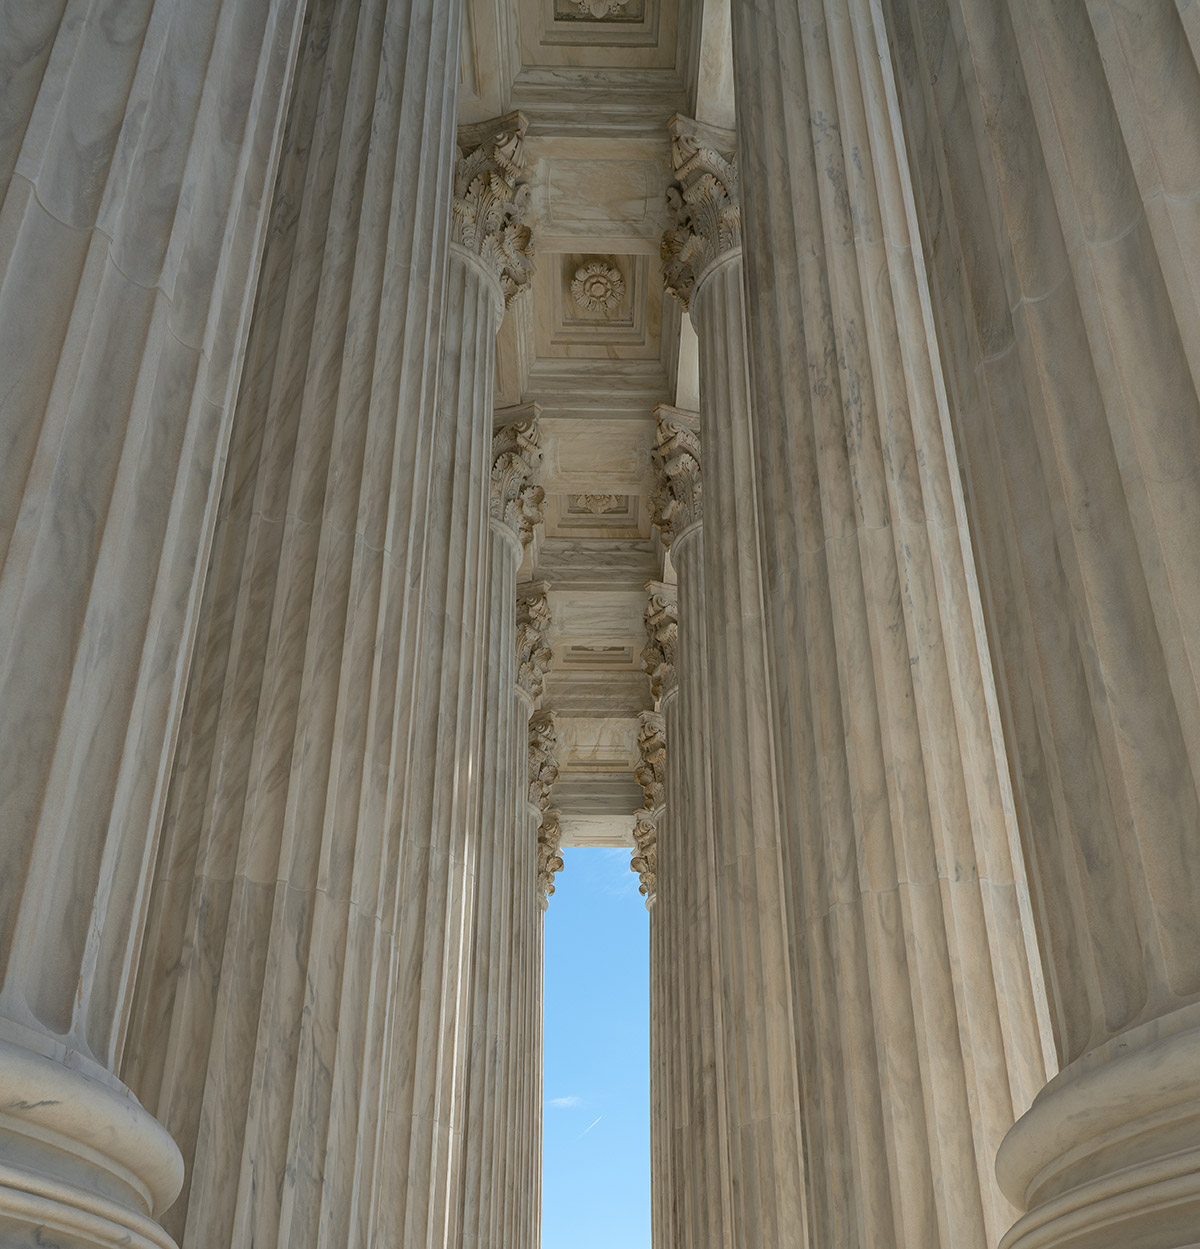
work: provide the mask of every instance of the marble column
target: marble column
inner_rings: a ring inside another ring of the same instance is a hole
[[[928,240],[934,315],[943,343],[955,435],[963,452],[988,625],[992,633],[1020,827],[1029,863],[1061,1069],[1008,1136],[997,1160],[1002,1187],[1025,1214],[1003,1240],[1010,1247],[1194,1246],[1200,1221],[1200,691],[1196,675],[1200,644],[1200,435],[1198,286],[1200,171],[1191,137],[1200,118],[1200,30],[1187,5],[1064,2],[1047,5],[940,0],[892,6],[887,14],[922,231]]]
[[[525,1249],[536,1249],[540,1242],[543,1085],[543,1018],[544,910],[537,886],[538,830],[542,820],[540,803],[530,803],[529,752],[518,750],[514,768],[517,839],[513,876],[514,971],[521,1036],[519,1075],[510,1115],[517,1147],[510,1157],[505,1187],[514,1194],[503,1244]],[[516,628],[518,736],[527,743],[530,721],[543,696],[544,677],[553,664],[550,643],[551,615],[546,582],[528,582],[518,587]]]
[[[875,0],[742,0],[734,5],[734,47],[750,389],[772,716],[783,829],[784,923],[791,950],[810,1242],[973,1248],[995,1245],[1014,1212],[992,1175],[998,1145],[1054,1066],[1050,1029],[996,691],[926,273],[887,43]],[[766,1156],[760,1176],[786,1165],[790,1179],[794,1159]]]
[[[0,4],[0,525],[0,1202],[0,1242],[12,1246],[171,1246],[155,1217],[176,1197],[183,1176],[179,1149],[119,1078],[145,931],[147,898],[217,504],[303,16],[298,0],[243,3],[191,0],[81,5]]]
[[[457,1167],[465,958],[445,932],[467,939],[478,804],[490,424],[490,342],[503,304],[497,275],[484,298],[468,298],[450,260],[454,145],[456,9],[433,3],[411,9],[393,2],[352,8],[332,3],[314,10],[297,87],[244,386],[185,737],[172,786],[171,821],[159,866],[155,973],[141,987],[140,1048],[131,1054],[130,1077],[176,1130],[191,1162],[186,1194],[173,1213],[186,1245],[295,1244],[366,1245],[400,1227],[446,1228]],[[468,334],[438,347],[443,323]],[[411,230],[412,219],[430,223],[424,239]]]
[[[521,991],[524,982],[516,945],[526,946],[528,934],[519,888],[529,895],[529,880],[520,876],[525,819],[514,798],[524,772],[517,760],[526,753],[528,713],[517,693],[518,641],[517,572],[536,525],[540,522],[544,492],[533,480],[540,458],[537,416],[518,409],[497,425],[492,444],[487,660],[482,775],[483,818],[477,854],[469,1052],[467,1068],[461,1234],[461,1249],[506,1249],[523,1241],[511,1208],[522,1201],[512,1166],[525,1147],[524,1134],[532,1131],[532,1123],[515,1123],[511,1117],[518,1100],[517,1086],[525,1048],[531,1044]],[[520,601],[526,629],[533,606],[527,597]]]
[[[650,509],[677,574],[678,630],[675,662],[679,695],[668,731],[665,832],[658,849],[658,879],[667,904],[660,911],[660,922],[671,927],[678,945],[669,974],[678,978],[681,1006],[679,1028],[667,1041],[680,1065],[679,1095],[682,1099],[676,1133],[678,1245],[703,1249],[729,1244],[732,1199],[727,1101],[736,1101],[737,1089],[730,1090],[723,1025],[729,1004],[723,1000],[718,913],[718,889],[709,694],[710,664],[699,429],[697,415],[661,404],[656,410],[656,438],[651,457],[657,480]]]
[[[686,1077],[685,1052],[689,1039],[684,1031],[680,955],[681,929],[679,872],[670,882],[656,873],[654,901],[650,913],[650,953],[649,976],[651,1029],[650,1045],[652,1241],[656,1244],[679,1245],[684,1234],[682,1203],[684,1184],[680,1150],[685,1124],[685,1104],[682,1082]],[[640,773],[653,824],[656,864],[675,836],[674,818],[682,811],[682,802],[672,811],[665,805],[667,784],[665,751],[677,726],[679,684],[676,663],[678,636],[677,590],[675,584],[654,581],[647,583],[647,607],[643,616],[648,640],[642,654],[642,667],[649,678],[653,709],[643,715],[639,729]]]

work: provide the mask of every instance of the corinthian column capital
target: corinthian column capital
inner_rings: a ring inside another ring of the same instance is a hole
[[[547,811],[543,817],[538,834],[538,898],[541,909],[546,909],[549,897],[555,892],[554,877],[565,867],[561,852],[562,830],[558,811]]]
[[[675,656],[678,632],[678,617],[676,587],[665,583],[652,581],[647,584],[648,601],[644,619],[648,640],[642,656],[642,667],[650,679],[652,695],[657,702],[677,688],[677,677],[675,667]]]
[[[517,685],[535,703],[542,695],[545,675],[552,667],[552,651],[546,639],[551,623],[551,612],[545,583],[538,582],[519,587],[516,608],[516,643]]]
[[[665,289],[688,309],[694,289],[707,269],[718,257],[741,248],[741,223],[734,132],[703,124],[676,114],[667,125],[672,138],[672,161],[676,181],[667,190],[667,205],[672,224],[664,234],[661,246]]]
[[[664,404],[654,409],[657,424],[655,444],[650,455],[657,483],[648,501],[653,521],[660,531],[664,545],[668,546],[689,527],[702,520],[701,453],[698,416]]]
[[[490,491],[490,514],[493,520],[506,524],[524,546],[532,539],[534,527],[541,521],[545,496],[543,488],[534,481],[541,457],[537,407],[522,410],[521,415],[497,425],[493,434]]]
[[[533,272],[532,232],[525,221],[531,199],[531,186],[522,176],[525,164],[523,141],[528,122],[520,112],[512,112],[502,117],[458,128],[458,157],[455,166],[451,240],[479,258],[486,268],[494,273],[500,285],[506,307],[519,292],[527,287]]]
[[[638,735],[639,763],[635,769],[635,776],[644,791],[646,809],[651,811],[665,804],[666,758],[666,733],[664,716],[660,712],[645,710],[639,713],[640,726]]]
[[[645,808],[635,811],[635,821],[633,833],[635,849],[631,857],[630,869],[638,874],[640,881],[639,891],[647,900],[647,907],[654,900],[656,890],[657,848],[657,821],[653,812]]]
[[[555,711],[544,709],[535,712],[530,719],[528,743],[528,799],[530,806],[543,813],[549,808],[552,787],[558,776],[556,724]]]

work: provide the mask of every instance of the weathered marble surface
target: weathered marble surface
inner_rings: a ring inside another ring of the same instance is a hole
[[[462,677],[470,691],[476,608],[469,561],[486,558],[486,463],[491,400],[483,406],[475,449],[459,447],[445,432],[471,429],[473,389],[458,403],[461,357],[472,380],[474,354],[456,351],[440,371],[458,387],[439,396],[437,385],[448,254],[458,6],[390,3],[316,6],[296,81],[180,745],[151,901],[152,919],[124,1075],[181,1141],[188,1181],[167,1222],[186,1245],[366,1244],[402,1219],[433,1219],[452,1171],[453,1080],[462,1044],[413,1006],[424,959],[440,974],[441,925],[459,933],[470,876],[463,795],[443,785],[437,819],[423,803],[431,781],[480,726],[467,715],[457,741],[446,728],[456,710],[427,679],[442,653],[463,653]],[[451,334],[483,312],[485,358],[497,317],[495,292],[469,297],[460,271]],[[406,1129],[403,1154],[390,1140],[414,1099],[430,1137]],[[473,511],[442,506],[469,483],[482,499]],[[451,1072],[428,1088],[429,1057],[448,1052]],[[431,973],[423,999],[439,1014],[444,993]],[[411,1171],[411,1183],[396,1189],[393,1166]],[[453,982],[444,997],[453,1015],[461,988]]]
[[[955,437],[963,455],[966,495],[994,654],[1020,831],[1028,860],[1061,1071],[1007,1140],[1000,1158],[1001,1182],[1016,1204],[1032,1207],[1005,1244],[1192,1245],[1200,1190],[1182,1162],[1200,1147],[1200,1091],[1192,1064],[1200,974],[1196,925],[1200,768],[1199,630],[1200,434],[1197,268],[1200,180],[1191,134],[1200,100],[1195,5],[1090,3],[1034,4],[943,0],[888,6],[902,115],[909,141]],[[1164,1073],[1174,1070],[1172,1128],[1154,1127]],[[1102,1141],[1128,1140],[1105,1156]]]
[[[147,895],[266,226],[303,9],[295,0],[266,3],[33,4],[11,1],[0,7],[0,493],[0,1164],[0,1238],[7,1244],[170,1244],[150,1219],[175,1197],[181,1178],[178,1150],[118,1080],[146,917]]]
[[[781,1],[733,8],[752,410],[772,707],[784,828],[782,871],[806,1146],[806,1214],[811,1242],[984,1248],[995,1244],[1014,1214],[992,1171],[1002,1137],[1053,1069],[1050,1029],[991,662],[929,296],[888,52],[877,5],[851,0],[812,5]]]

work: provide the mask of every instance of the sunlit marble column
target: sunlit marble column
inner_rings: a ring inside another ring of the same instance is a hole
[[[880,6],[872,0],[740,0],[734,6],[734,49],[753,447],[769,665],[768,680],[783,823],[784,934],[790,945],[810,1243],[983,1249],[995,1245],[1014,1214],[992,1173],[999,1143],[1054,1066],[1050,1032],[993,673],[914,204]],[[770,1192],[780,1165],[791,1185],[795,1158],[764,1155],[759,1175]]]
[[[520,991],[523,982],[515,948],[519,926],[522,941],[527,940],[518,893],[519,864],[525,820],[514,798],[524,772],[517,760],[526,753],[529,714],[517,696],[518,638],[517,570],[543,510],[544,491],[534,481],[540,457],[537,415],[521,408],[498,423],[492,441],[487,659],[482,768],[482,822],[476,864],[470,1029],[465,1118],[461,1232],[461,1249],[508,1249],[518,1243],[511,1207],[521,1201],[511,1166],[525,1145],[521,1134],[533,1128],[510,1121],[525,1047],[531,1044]],[[531,603],[523,598],[521,615],[529,620]]]
[[[517,838],[512,887],[513,895],[514,974],[521,1041],[518,1078],[510,1108],[511,1138],[518,1143],[507,1160],[505,1186],[513,1195],[503,1244],[532,1249],[540,1244],[543,1087],[543,1010],[544,912],[537,886],[538,836],[542,812],[537,802],[530,804],[529,752],[518,750],[514,772]],[[544,677],[553,664],[549,636],[552,622],[546,583],[530,581],[518,587],[516,626],[516,682],[517,722],[520,739],[528,742],[529,722],[543,695]]]
[[[718,1248],[728,1243],[731,1200],[726,1101],[728,1095],[720,963],[718,959],[717,896],[708,686],[709,682],[708,607],[705,579],[700,440],[697,415],[661,404],[656,410],[656,438],[652,456],[657,481],[650,508],[677,573],[678,629],[675,665],[679,690],[673,724],[668,729],[665,835],[658,849],[659,876],[669,904],[659,913],[677,934],[678,945],[671,973],[678,981],[682,1004],[678,1029],[667,1041],[679,1066],[679,1105],[674,1159],[677,1169],[677,1243],[690,1249]]]
[[[190,1160],[188,1189],[173,1213],[186,1246],[262,1244],[369,1245],[399,1226],[446,1229],[460,1143],[462,1012],[470,905],[478,814],[491,397],[490,346],[503,304],[498,274],[482,298],[470,291],[475,261],[451,262],[455,79],[445,60],[457,41],[458,14],[442,5],[405,8],[393,2],[353,9],[333,3],[314,11],[296,93],[223,506],[222,523],[158,876],[157,965],[140,988],[138,1043],[128,1074],[177,1132]],[[391,80],[387,66],[408,63],[409,76]],[[413,218],[430,222],[424,239],[412,234]]]
[[[955,433],[963,449],[988,622],[997,643],[999,686],[1062,1069],[1008,1136],[998,1158],[1001,1184],[1027,1212],[1003,1241],[1014,1249],[1195,1245],[1200,1217],[1200,581],[1200,314],[1200,169],[1194,137],[1200,118],[1197,12],[1168,1],[1035,4],[940,0],[888,9],[899,91],[933,277],[933,312],[943,341]]]
[[[154,1219],[176,1196],[183,1176],[179,1149],[118,1078],[143,943],[149,886],[246,340],[304,9],[297,0],[239,3],[193,0],[77,5],[50,1],[0,4],[0,570],[0,1238],[5,1246],[171,1245]]]
[[[680,881],[665,881],[656,871],[654,899],[650,911],[649,989],[650,993],[651,1200],[653,1244],[680,1245],[682,1236],[680,1139],[684,1102],[681,1081],[685,1079],[681,1015],[683,999],[680,972]],[[676,831],[671,821],[682,808],[682,802],[673,810],[666,806],[667,768],[665,752],[676,724],[679,688],[676,661],[678,635],[677,586],[654,581],[647,583],[647,605],[644,615],[647,643],[642,653],[642,666],[649,679],[654,708],[643,714],[639,730],[639,779],[647,796],[649,820],[653,823],[656,866],[665,847],[668,851]]]
[[[722,1199],[723,1234],[749,1244],[761,1237],[773,1242],[803,1223],[803,1130],[794,1028],[793,984],[782,917],[788,909],[767,685],[769,664],[763,611],[742,287],[743,272],[733,133],[677,116],[669,123],[676,181],[668,192],[669,227],[662,244],[665,285],[689,312],[699,338],[701,420],[704,454],[703,595],[699,603],[706,643],[704,690],[713,724],[722,726],[711,740],[711,876],[716,886],[714,948],[723,996],[726,1123],[728,1167],[722,1188],[718,1171],[708,1181],[708,1190]],[[676,475],[685,498],[699,472],[700,439]],[[759,1159],[776,1160],[764,1169]]]

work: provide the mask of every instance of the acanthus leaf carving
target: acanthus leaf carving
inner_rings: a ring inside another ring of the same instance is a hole
[[[657,852],[657,819],[650,810],[643,808],[635,812],[635,820],[633,832],[635,848],[631,856],[630,867],[640,878],[639,892],[646,897],[648,904],[654,900],[656,890]]]
[[[733,133],[677,115],[667,124],[672,137],[672,159],[676,182],[667,190],[667,205],[671,224],[662,239],[661,250],[665,289],[688,309],[695,286],[707,268],[719,257],[741,246],[741,218]]]
[[[544,709],[533,712],[529,723],[528,752],[528,803],[544,813],[550,806],[552,788],[558,776],[556,718],[554,710]]]
[[[552,651],[546,640],[551,622],[551,611],[548,597],[542,584],[532,584],[524,589],[518,588],[516,611],[516,641],[517,685],[535,702],[542,697],[545,675],[552,667]]]
[[[532,195],[530,183],[521,176],[525,165],[524,140],[527,122],[518,111],[483,123],[458,128],[458,158],[455,165],[451,239],[480,258],[499,280],[506,308],[515,296],[528,287],[534,270],[531,228],[526,223]]]
[[[652,696],[658,702],[677,685],[675,659],[678,631],[677,597],[675,587],[661,582],[651,582],[647,584],[648,601],[644,619],[648,640],[642,654],[642,667],[650,679]]]
[[[701,450],[698,419],[695,415],[663,404],[656,408],[656,437],[651,459],[655,473],[656,485],[648,500],[652,518],[660,531],[664,545],[669,546],[676,537],[702,517]]]
[[[490,501],[490,512],[493,519],[507,524],[523,544],[528,544],[537,524],[541,522],[545,496],[544,489],[533,480],[541,459],[540,438],[537,416],[528,419],[512,420],[497,427],[493,435]]]
[[[539,828],[537,853],[538,867],[537,884],[539,903],[542,909],[546,908],[549,898],[555,892],[554,877],[563,870],[564,862],[561,852],[562,829],[558,811],[546,811]]]
[[[639,715],[638,745],[640,760],[635,770],[635,776],[644,791],[646,808],[652,810],[662,806],[665,801],[666,761],[666,740],[665,719],[661,713],[653,710],[643,710]]]

